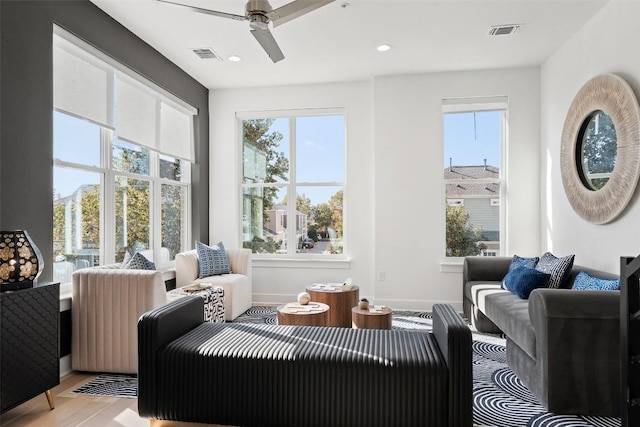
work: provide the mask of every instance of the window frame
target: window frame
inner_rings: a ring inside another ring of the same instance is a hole
[[[297,200],[296,188],[303,187],[341,187],[343,194],[343,207],[342,211],[343,219],[342,246],[342,254],[315,254],[298,252],[298,243],[296,233],[287,226],[286,242],[287,252],[283,254],[271,253],[252,253],[253,258],[259,260],[276,260],[280,261],[293,260],[329,260],[334,261],[347,260],[348,235],[347,216],[347,147],[348,143],[347,134],[347,113],[346,108],[336,107],[338,108],[318,108],[240,112],[236,112],[236,122],[239,194],[238,206],[239,210],[238,238],[242,245],[244,241],[244,191],[248,188],[283,188],[287,190],[287,218],[296,218],[296,203],[290,203],[290,200]],[[343,116],[344,145],[343,149],[344,167],[344,181],[323,181],[313,182],[305,181],[297,182],[296,171],[296,119],[300,117],[319,117],[322,116]],[[243,150],[243,121],[257,119],[268,119],[287,119],[289,136],[289,164],[288,181],[282,182],[244,184]]]
[[[57,158],[53,158],[53,167],[59,167],[101,174],[101,191],[100,197],[100,247],[99,251],[100,265],[112,264],[116,262],[116,205],[115,196],[116,180],[121,177],[148,181],[150,194],[150,245],[149,249],[153,250],[154,259],[159,259],[162,243],[162,209],[161,186],[165,184],[177,186],[186,189],[184,212],[185,218],[181,242],[182,250],[186,250],[190,247],[191,237],[191,199],[192,195],[191,174],[191,163],[180,158],[181,166],[180,181],[160,177],[160,153],[149,149],[149,175],[114,170],[112,154],[115,131],[93,123],[100,128],[100,166],[92,166],[61,160]],[[85,120],[61,111],[58,114],[64,114],[79,120]],[[159,268],[162,264],[156,263]]]
[[[467,98],[446,98],[442,100],[443,137],[442,143],[445,149],[444,131],[444,118],[446,114],[461,113],[486,112],[497,111],[501,112],[501,129],[499,177],[495,179],[491,178],[473,180],[473,184],[498,184],[500,189],[499,198],[494,197],[489,200],[490,207],[499,207],[499,249],[485,249],[479,255],[484,256],[487,251],[501,256],[508,252],[506,247],[507,235],[506,215],[508,202],[507,193],[507,174],[508,138],[509,102],[507,96],[484,96]],[[446,179],[442,176],[443,183],[444,205],[442,210],[445,226],[443,244],[443,256],[445,260],[461,263],[464,257],[447,256],[446,233],[446,208],[451,205],[447,202],[454,199],[447,197],[446,189],[448,184],[469,184],[469,180]],[[494,199],[499,199],[498,206],[495,205]],[[442,170],[447,169],[445,163]],[[460,206],[464,207],[464,201]]]

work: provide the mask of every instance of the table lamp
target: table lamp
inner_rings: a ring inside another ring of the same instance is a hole
[[[16,231],[0,231],[0,290],[2,291],[23,289],[33,287],[33,283],[40,274],[43,268],[42,256],[39,250],[25,229]]]

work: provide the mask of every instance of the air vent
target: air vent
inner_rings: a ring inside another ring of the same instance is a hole
[[[202,59],[210,59],[222,61],[222,59],[210,48],[194,48],[196,49],[192,49],[192,50],[196,55]]]
[[[514,34],[519,31],[521,25],[517,24],[511,24],[509,25],[504,25],[494,26],[490,27],[489,31],[489,35],[493,36],[506,35],[510,35]]]

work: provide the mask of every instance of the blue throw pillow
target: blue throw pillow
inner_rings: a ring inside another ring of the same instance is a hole
[[[221,241],[217,245],[209,246],[197,241],[196,243],[196,247],[199,263],[199,278],[209,277],[215,275],[227,274],[231,273],[230,266],[227,253]]]
[[[523,267],[516,267],[505,276],[504,283],[507,289],[522,299],[527,299],[532,291],[537,288],[548,287],[551,275],[534,269]]]
[[[509,266],[508,271],[509,272],[518,267],[524,267],[534,269],[539,260],[538,257],[527,258],[518,256],[519,255],[514,255]],[[500,286],[504,289],[507,289],[505,282],[503,277],[502,285]]]
[[[610,290],[620,290],[620,283],[619,279],[603,279],[589,275],[586,272],[580,271],[576,277],[573,284],[572,289],[577,290],[601,290],[605,291]]]
[[[124,269],[149,270],[156,270],[156,267],[154,263],[146,258],[145,256],[138,252],[136,252],[126,264],[122,264]]]
[[[542,255],[535,268],[537,270],[551,275],[551,278],[549,282],[549,288],[565,288],[574,262],[574,254],[559,258],[548,252]]]

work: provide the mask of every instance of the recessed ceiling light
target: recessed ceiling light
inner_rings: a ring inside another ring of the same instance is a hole
[[[237,62],[241,61],[241,57],[240,57],[236,55],[232,55],[228,57],[228,60],[231,62]]]
[[[381,52],[385,52],[390,50],[392,47],[391,45],[387,44],[382,44],[376,47],[377,51]]]

